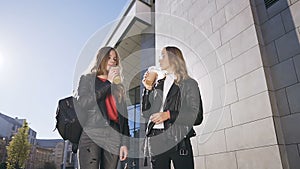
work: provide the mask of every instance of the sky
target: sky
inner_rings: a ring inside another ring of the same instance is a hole
[[[71,95],[73,88],[73,78],[79,55],[84,46],[92,35],[100,29],[119,18],[122,13],[128,4],[130,0],[93,0],[89,1],[69,0],[42,0],[44,1],[34,0],[19,1],[11,0],[0,0],[0,112],[14,118],[26,119],[32,129],[37,132],[37,139],[51,139],[60,138],[58,132],[53,130],[55,127],[55,113],[57,105],[57,101],[61,98]]]

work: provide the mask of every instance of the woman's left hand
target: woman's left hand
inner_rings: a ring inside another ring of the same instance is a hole
[[[128,150],[126,146],[121,146],[120,149],[120,154],[119,152],[120,160],[121,161],[123,161],[127,159],[128,155]]]
[[[150,116],[150,120],[156,124],[159,124],[169,119],[170,117],[170,116],[169,112],[157,112],[159,113],[155,113]]]

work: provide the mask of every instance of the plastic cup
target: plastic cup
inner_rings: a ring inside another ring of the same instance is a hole
[[[152,66],[148,68],[148,75],[145,77],[145,79],[146,77],[145,82],[147,85],[152,86],[159,77],[159,72],[160,74],[161,70],[160,68],[155,66]]]
[[[150,86],[152,86],[156,80],[158,76],[158,73],[154,71],[149,71],[147,76],[145,80],[146,84]]]

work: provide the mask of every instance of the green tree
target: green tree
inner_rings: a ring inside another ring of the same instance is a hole
[[[28,124],[25,120],[21,128],[19,128],[17,133],[10,142],[8,147],[7,148],[7,156],[8,154],[7,163],[7,169],[16,169],[25,168],[26,160],[29,158],[31,146],[28,140],[28,133],[29,129]]]

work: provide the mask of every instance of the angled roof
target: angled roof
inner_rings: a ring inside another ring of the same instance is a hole
[[[36,139],[37,146],[39,146],[45,148],[56,148],[54,147],[58,144],[56,143],[63,142],[63,140],[61,139]]]
[[[22,126],[22,124],[20,124],[20,122],[17,120],[8,116],[1,113],[0,112],[0,117],[7,121],[8,122],[15,125],[19,125],[20,126],[21,125]]]

